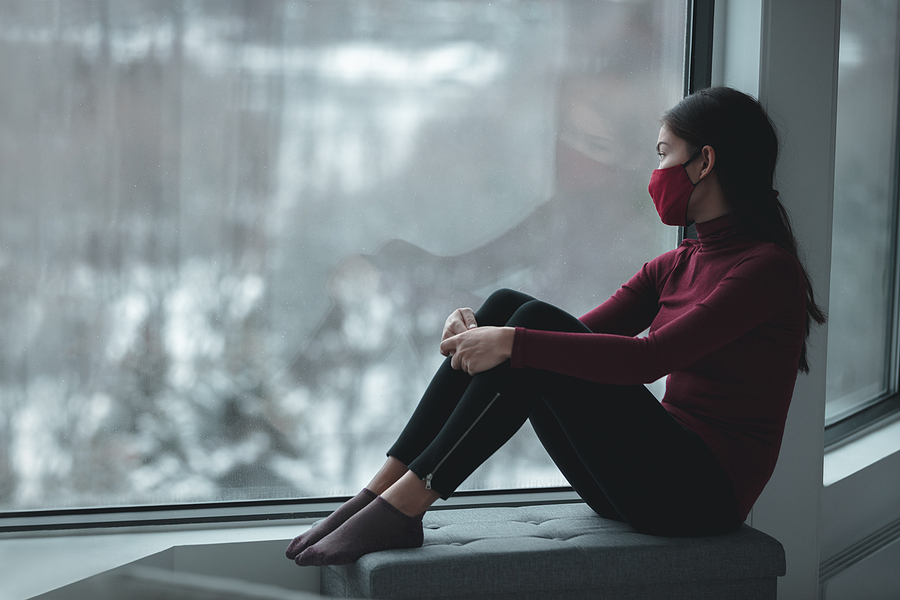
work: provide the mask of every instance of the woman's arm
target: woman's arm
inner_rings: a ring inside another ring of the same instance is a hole
[[[795,260],[780,253],[771,253],[751,257],[734,267],[708,296],[677,317],[643,338],[612,334],[576,334],[517,329],[512,354],[512,367],[544,369],[598,382],[613,384],[647,383],[687,366],[736,339],[758,325],[785,311],[798,310],[798,324],[805,304],[801,273]]]
[[[640,293],[632,284],[633,280],[619,289],[614,295],[600,305],[578,319],[594,333],[602,333],[633,337],[637,335],[648,328],[658,312],[658,298],[655,292]]]
[[[656,291],[657,272],[667,273],[676,255],[674,250],[647,264],[609,300],[579,319],[592,331],[625,335],[635,335],[649,326],[658,310],[658,295]],[[461,308],[453,312],[446,320],[443,331],[440,349],[443,355],[452,357],[451,366],[455,369],[461,369],[472,375],[492,368],[512,356],[516,330],[511,327],[479,327],[471,308]]]
[[[451,366],[455,369],[461,369],[471,375],[490,369],[511,357],[517,330],[511,327],[478,327],[473,310],[462,307],[453,312],[446,320],[443,331],[440,349],[443,355],[452,357]],[[643,269],[637,274],[609,300],[580,319],[591,330],[625,334],[632,329],[635,334],[647,328],[657,312],[657,297],[654,286],[649,283],[653,265],[645,265]]]
[[[604,303],[582,316],[579,320],[593,332],[633,337],[645,330],[651,325],[659,310],[659,290],[664,283],[669,273],[685,249],[677,248],[658,257],[649,263],[645,263],[639,271],[611,297]]]

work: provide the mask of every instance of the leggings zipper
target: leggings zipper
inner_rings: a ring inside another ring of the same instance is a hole
[[[480,420],[493,404],[499,397],[501,393],[498,392],[481,412],[473,422],[433,469],[424,479],[426,489],[431,489],[431,482],[434,474]]]

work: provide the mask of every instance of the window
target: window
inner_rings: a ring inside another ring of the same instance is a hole
[[[687,5],[667,0],[589,3],[551,0],[262,1],[10,0],[0,4],[0,217],[0,511],[330,496],[355,493],[377,467],[440,360],[436,345],[445,316],[457,306],[476,305],[498,286],[516,287],[580,315],[604,300],[649,258],[672,247],[676,236],[659,222],[646,192],[660,115],[682,97]],[[551,486],[563,481],[527,427],[467,483],[470,489]]]
[[[826,425],[829,429],[828,439],[833,441],[896,407],[898,369],[897,268],[898,178],[898,105],[900,38],[897,1],[845,0],[841,5],[841,16],[834,198],[834,223],[827,375]]]

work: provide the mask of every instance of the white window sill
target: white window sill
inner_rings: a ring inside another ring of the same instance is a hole
[[[854,436],[848,440],[828,449],[825,453],[824,464],[823,485],[827,487],[840,481],[892,455],[900,452],[900,418],[894,417],[858,436]]]
[[[109,532],[54,535],[0,539],[0,560],[5,576],[0,579],[0,598],[11,600],[24,600],[179,546],[283,540],[286,547],[288,540],[309,528],[310,519],[293,521],[282,525],[210,529],[173,530],[154,532]]]
[[[29,533],[21,536],[6,534],[0,536],[0,564],[5,574],[16,574],[0,578],[0,597],[4,600],[24,600],[169,550],[175,550],[173,570],[239,578],[241,574],[230,569],[230,565],[253,571],[256,578],[266,574],[266,580],[293,589],[317,591],[318,569],[296,567],[281,554],[290,539],[308,529],[317,518],[297,519],[284,521],[266,521],[240,526],[144,526],[138,529],[102,528]],[[510,505],[580,501],[573,491],[534,491],[536,492],[457,497],[437,503],[436,510],[465,506],[501,504]],[[258,555],[260,547],[253,542],[267,542],[262,556]],[[211,545],[221,545],[213,550],[200,547]]]

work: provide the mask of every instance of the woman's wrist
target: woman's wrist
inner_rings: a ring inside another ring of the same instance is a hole
[[[513,327],[506,326],[501,328],[501,344],[504,351],[504,355],[506,359],[511,359],[515,337],[515,328]]]

